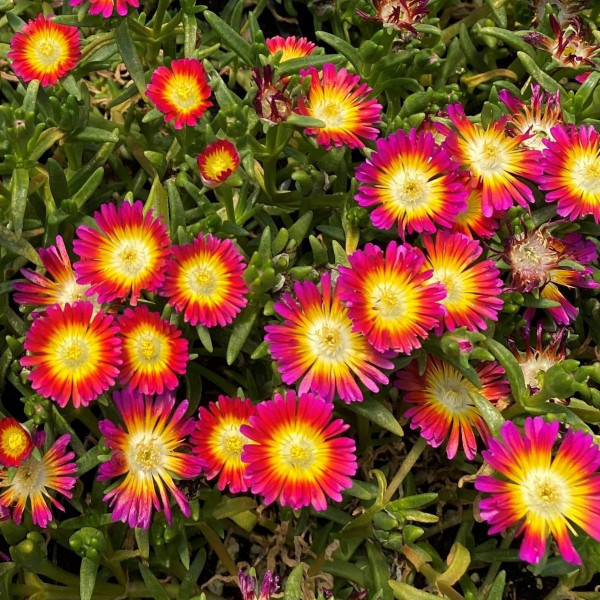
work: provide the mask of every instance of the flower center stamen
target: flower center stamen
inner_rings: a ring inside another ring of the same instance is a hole
[[[135,453],[134,461],[137,467],[143,471],[148,471],[155,470],[159,463],[161,454],[160,450],[155,443],[154,439],[138,444]]]
[[[215,293],[218,285],[218,280],[213,271],[206,266],[198,266],[191,270],[188,277],[188,282],[190,287],[196,294],[204,296],[210,296]]]
[[[373,304],[373,308],[382,319],[388,319],[392,320],[401,318],[404,313],[404,304],[402,295],[397,289],[382,287],[376,291]]]
[[[289,445],[284,450],[283,462],[293,469],[309,469],[315,460],[315,447],[312,442],[299,434],[294,434],[289,441]]]
[[[46,39],[39,43],[37,50],[37,57],[40,63],[41,63],[46,67],[52,67],[62,57],[62,49],[59,43]]]
[[[75,338],[66,341],[63,345],[61,353],[64,364],[67,369],[72,370],[78,369],[87,362],[89,355],[89,349],[87,344],[84,340]]]
[[[477,144],[472,148],[471,159],[476,172],[481,175],[492,175],[506,170],[506,163],[504,155],[496,140],[492,142],[485,141],[481,144]]]
[[[586,156],[577,161],[573,169],[573,179],[581,191],[591,193],[600,193],[600,157],[596,156]]]
[[[463,414],[467,412],[473,404],[469,394],[470,388],[470,384],[459,375],[447,375],[441,377],[434,383],[433,394],[436,400],[449,410],[452,414]]]
[[[339,103],[331,102],[327,102],[316,107],[314,111],[314,116],[325,123],[327,128],[335,128],[342,127],[345,122],[345,117],[343,108],[341,107]]]
[[[179,81],[174,85],[173,94],[173,99],[180,109],[184,110],[194,108],[198,103],[197,90],[195,85],[190,82],[183,82]]]
[[[230,423],[224,427],[220,435],[220,440],[219,444],[220,450],[227,458],[240,458],[244,445],[249,441],[240,431],[240,423]]]
[[[45,469],[43,463],[31,457],[21,463],[18,468],[13,481],[14,488],[23,496],[28,495],[39,490],[43,487],[45,480]]]
[[[28,442],[28,438],[25,432],[21,428],[13,427],[9,432],[3,439],[3,443],[8,449],[10,453],[15,454],[19,453],[26,447]]]
[[[139,351],[141,356],[148,362],[153,362],[160,355],[161,345],[160,340],[153,336],[148,335],[141,339],[139,343]]]
[[[126,277],[134,278],[140,275],[147,267],[150,259],[148,250],[142,243],[129,243],[120,247],[115,254],[116,269],[122,273]]]
[[[567,485],[563,478],[549,470],[537,470],[528,474],[522,484],[522,490],[524,502],[531,512],[547,518],[551,518],[561,514],[568,503]]]
[[[320,353],[332,358],[336,358],[342,352],[342,342],[340,330],[329,326],[325,326],[318,332],[319,342],[319,347]]]
[[[405,208],[416,208],[428,204],[430,196],[427,176],[423,173],[413,171],[411,173],[401,170],[393,176],[390,187],[391,193],[393,198],[400,207]]]

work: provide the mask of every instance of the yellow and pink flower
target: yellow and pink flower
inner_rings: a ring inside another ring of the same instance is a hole
[[[19,524],[29,500],[33,524],[45,529],[52,520],[52,513],[48,503],[64,512],[64,507],[53,496],[50,492],[56,492],[68,498],[72,497],[72,490],[76,482],[75,474],[77,467],[74,461],[75,456],[74,452],[65,452],[71,437],[67,434],[57,439],[48,451],[39,458],[32,454],[20,462],[14,474],[10,474],[7,470],[0,471],[0,506],[8,509],[12,508],[12,519]]]
[[[196,427],[190,438],[193,451],[207,466],[204,474],[208,480],[214,479],[218,474],[218,489],[223,491],[227,485],[231,493],[245,492],[250,487],[246,474],[246,464],[241,461],[243,446],[251,442],[241,431],[241,426],[250,424],[250,418],[257,412],[250,399],[243,399],[238,397],[234,399],[226,396],[219,396],[217,403],[211,401],[208,407],[200,407]]]
[[[356,473],[357,467],[355,442],[351,438],[338,436],[349,428],[341,419],[332,420],[333,404],[311,394],[302,394],[298,397],[291,389],[283,396],[277,393],[272,400],[256,405],[256,415],[250,417],[250,424],[241,426],[241,432],[251,441],[243,448],[242,459],[247,465],[247,476],[251,484],[252,493],[263,495],[267,504],[277,501],[282,505],[297,509],[310,505],[317,511],[326,510],[328,497],[338,502],[342,499],[341,492],[352,485],[351,477]]]
[[[44,314],[35,319],[25,337],[24,348],[28,353],[19,360],[23,367],[32,368],[29,377],[33,389],[45,397],[53,400],[63,407],[71,400],[75,408],[86,406],[115,383],[121,362],[121,342],[118,336],[118,328],[114,326],[112,316],[99,312],[94,315],[94,306],[89,302],[75,302],[62,308],[58,305],[49,306]]]
[[[183,492],[176,486],[175,479],[192,479],[198,477],[203,467],[200,459],[182,451],[188,446],[187,439],[194,429],[194,421],[185,416],[188,408],[187,399],[175,405],[175,399],[170,393],[157,396],[145,396],[135,390],[125,389],[113,393],[114,403],[124,425],[117,425],[107,419],[100,421],[99,426],[107,447],[112,451],[110,460],[101,464],[98,473],[98,480],[103,481],[123,477],[116,486],[111,486],[103,499],[113,509],[112,516],[113,521],[127,523],[132,527],[149,528],[152,518],[153,508],[165,514],[166,519],[170,524],[172,515],[171,498],[175,499],[185,517],[190,515],[189,501]]]
[[[481,452],[483,457],[499,476],[479,475],[475,482],[476,489],[491,495],[480,502],[479,511],[482,518],[490,524],[490,535],[496,534],[520,523],[518,534],[525,534],[520,551],[521,560],[538,564],[546,553],[547,541],[550,534],[556,541],[561,555],[568,563],[581,564],[581,560],[572,543],[569,533],[579,528],[596,540],[600,542],[600,476],[597,472],[600,462],[600,450],[592,435],[569,429],[555,454],[552,449],[559,436],[559,422],[545,423],[541,417],[525,419],[524,436],[513,422],[507,421],[500,430],[500,439],[489,439],[489,450]]]
[[[90,5],[88,12],[92,15],[100,14],[107,19],[113,16],[114,11],[120,16],[126,16],[130,7],[135,8],[139,8],[139,0],[87,0]],[[86,0],[70,0],[70,6],[76,6],[81,4]]]
[[[305,37],[297,38],[294,36],[283,37],[279,36],[264,40],[270,55],[275,56],[278,52],[282,52],[280,63],[293,59],[306,57],[311,55],[317,47],[315,44],[309,41]]]
[[[197,122],[212,104],[209,99],[211,92],[207,82],[205,69],[199,60],[187,58],[183,58],[172,61],[169,68],[165,66],[158,67],[153,73],[146,90],[146,95],[154,104],[158,110],[165,114],[165,122],[174,121],[174,129],[182,129],[184,125],[195,126]]]
[[[482,204],[482,196],[481,189],[475,188],[470,190],[467,199],[467,208],[459,213],[451,227],[452,231],[458,232],[470,237],[488,238],[493,236],[500,224],[498,220],[492,216],[488,217],[483,215]]]
[[[168,298],[169,304],[179,312],[184,312],[184,320],[194,326],[199,324],[206,327],[223,326],[229,324],[247,303],[246,295],[248,290],[243,279],[243,273],[246,265],[241,254],[230,239],[219,239],[209,234],[199,234],[191,244],[173,247],[174,260],[170,263],[161,293]]]
[[[371,214],[372,224],[381,229],[388,229],[397,223],[399,233],[403,238],[405,233],[420,232],[435,232],[437,227],[451,227],[459,213],[466,209],[467,193],[458,177],[458,171],[446,152],[436,145],[433,135],[411,129],[408,134],[400,130],[386,138],[377,140],[377,150],[356,169],[356,178],[360,183],[355,200],[363,207],[378,206]]]
[[[360,83],[360,77],[349,73],[344,67],[338,71],[333,63],[326,63],[319,73],[314,66],[300,72],[304,80],[310,77],[310,85],[308,95],[299,99],[297,112],[318,119],[324,123],[324,127],[307,127],[305,131],[307,135],[315,136],[318,144],[327,148],[333,146],[347,146],[351,148],[364,148],[363,139],[375,139],[379,133],[375,126],[380,122],[382,106],[376,99],[368,99],[371,89],[366,83]]]
[[[362,401],[363,394],[355,379],[356,376],[371,392],[378,392],[379,386],[388,384],[388,379],[379,369],[393,369],[393,364],[388,358],[390,354],[376,351],[362,334],[354,329],[347,309],[342,302],[339,287],[333,291],[329,272],[321,277],[321,291],[311,281],[297,282],[293,285],[296,298],[287,293],[274,306],[274,311],[284,319],[282,323],[267,325],[265,340],[269,343],[270,351],[286,384],[292,384],[300,380],[299,394],[311,391],[328,401],[332,401],[336,393],[345,402]]]
[[[83,225],[78,226],[73,244],[75,253],[81,258],[74,265],[78,283],[91,286],[86,292],[88,296],[97,294],[100,303],[123,299],[130,294],[130,303],[135,307],[143,289],[154,293],[160,288],[164,280],[164,273],[170,254],[170,240],[166,228],[160,218],[155,218],[151,209],[144,214],[143,202],[137,200],[133,205],[127,202],[118,207],[112,203],[103,204],[93,215],[98,229]]]
[[[235,171],[238,167],[240,162],[240,158],[236,148],[232,143],[227,140],[219,140],[207,146],[197,157],[197,162],[203,185],[208,188],[214,188],[225,182]]]
[[[41,14],[35,19],[28,21],[19,32],[15,33],[10,42],[10,50],[6,56],[12,60],[12,67],[15,73],[25,81],[38,80],[42,86],[54,86],[59,79],[75,68],[81,55],[79,32],[78,28],[55,23],[50,18]]]
[[[33,442],[32,437],[26,427],[13,418],[0,418],[0,464],[9,467],[18,466],[21,461],[29,456],[33,448]]]

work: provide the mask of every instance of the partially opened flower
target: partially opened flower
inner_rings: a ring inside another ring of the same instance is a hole
[[[476,188],[470,190],[467,200],[467,207],[457,215],[455,221],[452,225],[452,230],[463,234],[472,237],[488,238],[493,236],[500,224],[498,220],[492,216],[488,217],[483,215],[482,204],[482,194],[480,189]]]
[[[247,303],[246,295],[248,290],[244,282],[243,273],[246,265],[241,254],[230,239],[219,239],[209,234],[199,234],[191,244],[173,247],[174,259],[169,265],[165,282],[161,293],[169,299],[169,304],[179,312],[184,312],[184,320],[194,326],[199,324],[208,327],[228,325]]]
[[[39,458],[32,454],[20,462],[13,476],[5,470],[0,471],[0,506],[7,508],[12,508],[12,519],[19,524],[29,500],[33,524],[45,529],[52,520],[52,513],[48,503],[50,503],[63,512],[64,506],[53,497],[52,492],[60,494],[68,498],[72,497],[72,490],[76,482],[75,474],[77,467],[74,461],[75,453],[66,451],[71,436],[65,434],[57,439],[48,451]]]
[[[578,527],[600,542],[600,506],[597,500],[600,493],[600,475],[596,472],[600,464],[600,450],[592,435],[570,429],[553,456],[553,447],[558,438],[560,422],[545,423],[541,417],[525,419],[524,436],[513,422],[506,421],[500,431],[500,439],[489,439],[489,450],[481,452],[484,458],[499,476],[478,476],[475,482],[476,489],[491,495],[479,503],[480,516],[491,525],[489,533],[493,535],[519,524],[518,534],[525,534],[520,551],[520,559],[534,564],[540,562],[546,551],[547,541],[550,535],[556,540],[561,555],[568,563],[581,564],[581,560],[570,539],[569,531],[575,534]]]
[[[114,12],[120,16],[126,16],[129,8],[139,8],[139,0],[87,0],[89,2],[90,6],[88,11],[90,15],[101,14],[104,18],[108,18],[112,17]],[[69,2],[71,6],[76,6],[82,4],[85,0],[70,0]]]
[[[265,65],[261,70],[257,68],[253,69],[253,78],[257,88],[256,95],[253,100],[253,105],[257,114],[262,121],[271,124],[276,124],[287,120],[292,111],[292,101],[286,90],[289,81],[285,81],[281,80],[275,81],[274,76],[274,69],[269,65]]]
[[[146,95],[154,104],[158,110],[165,114],[165,122],[174,121],[174,129],[182,129],[184,125],[194,126],[212,104],[209,99],[211,92],[207,82],[205,69],[199,60],[187,58],[183,58],[171,61],[170,67],[160,66],[153,73],[146,90]]]
[[[298,113],[321,120],[325,125],[321,127],[307,127],[305,131],[307,135],[315,136],[318,144],[327,148],[334,146],[347,146],[351,148],[362,148],[364,144],[363,139],[375,139],[379,133],[375,126],[380,122],[382,106],[377,100],[368,98],[371,88],[365,83],[360,83],[360,77],[350,74],[344,67],[338,71],[333,63],[326,63],[320,72],[313,66],[301,72],[303,79],[310,78],[310,86],[307,96],[298,100]]]
[[[444,286],[431,280],[432,272],[423,269],[425,259],[421,251],[410,246],[391,241],[385,250],[368,243],[364,249],[355,252],[349,256],[351,268],[339,266],[340,275],[337,284],[341,300],[346,303],[349,317],[354,324],[354,329],[364,334],[377,351],[392,350],[409,354],[412,350],[421,346],[421,341],[439,322],[446,311],[441,303],[446,294]]]
[[[272,571],[268,570],[265,573],[262,584],[259,590],[259,585],[255,571],[253,568],[247,574],[240,570],[238,573],[238,579],[241,592],[244,600],[270,600],[272,595],[278,591],[279,587],[279,577],[274,575]]]
[[[113,323],[113,317],[100,312],[94,315],[94,306],[89,302],[77,302],[63,306],[54,305],[47,308],[46,312],[35,319],[25,337],[24,348],[28,353],[19,360],[23,367],[32,367],[29,377],[32,388],[42,395],[53,400],[63,407],[71,400],[75,408],[87,405],[115,383],[121,362],[121,342],[118,336],[118,330]]]
[[[160,218],[155,218],[152,210],[148,210],[145,214],[142,202],[137,200],[133,205],[126,201],[118,207],[112,203],[103,204],[93,215],[98,229],[83,225],[78,226],[73,246],[80,258],[74,265],[78,283],[90,285],[86,295],[98,294],[98,301],[102,303],[124,298],[130,295],[130,305],[136,305],[142,290],[154,292],[161,286],[165,276],[164,272],[170,255],[170,241],[166,228]]]
[[[6,56],[12,60],[12,67],[15,73],[25,81],[38,80],[43,87],[56,85],[58,79],[74,69],[81,55],[79,32],[78,28],[55,23],[50,18],[41,14],[35,19],[28,21],[19,32],[15,33],[10,42],[10,50]]]
[[[479,394],[493,403],[508,397],[511,389],[504,377],[504,369],[496,363],[481,363],[476,369],[482,385],[479,389],[462,374],[459,370],[437,357],[428,356],[424,372],[421,376],[416,361],[411,362],[408,367],[398,372],[394,385],[402,391],[404,400],[412,405],[405,413],[405,417],[409,419],[411,429],[420,428],[421,436],[433,447],[439,447],[443,442],[447,442],[446,453],[449,459],[453,459],[461,446],[467,458],[471,460],[476,456],[477,450],[476,431],[486,441],[490,434],[489,428],[473,401],[473,394]]]
[[[103,481],[124,476],[116,486],[111,486],[103,498],[113,510],[111,519],[125,523],[132,527],[149,528],[152,517],[153,508],[160,512],[164,512],[167,522],[171,522],[171,501],[173,497],[184,515],[189,517],[190,511],[188,499],[175,483],[175,479],[191,479],[198,476],[203,465],[199,458],[182,451],[187,445],[187,438],[194,428],[194,421],[185,416],[188,408],[187,399],[175,405],[175,398],[169,393],[154,397],[142,395],[139,391],[126,389],[114,392],[113,397],[116,408],[123,421],[123,425],[105,419],[99,422],[100,431],[105,437],[105,443],[112,452],[110,460],[101,464],[98,473],[98,480]]]
[[[406,233],[426,231],[432,233],[439,227],[451,227],[459,213],[465,209],[467,193],[458,178],[458,172],[446,152],[436,145],[432,134],[412,130],[407,134],[400,130],[388,137],[377,140],[377,150],[356,169],[356,179],[360,182],[356,199],[360,206],[377,208],[371,213],[371,220],[377,228],[388,229],[397,224],[399,233],[403,238]]]
[[[225,182],[235,171],[238,167],[240,162],[240,157],[234,145],[227,140],[219,140],[207,146],[197,157],[197,162],[200,172],[203,185],[209,188],[213,188]]]
[[[265,43],[270,54],[273,56],[280,52],[282,53],[280,63],[293,59],[306,57],[311,55],[317,47],[315,44],[309,41],[304,37],[297,38],[293,36],[284,37],[276,36],[275,37],[266,39]]]
[[[178,376],[185,374],[188,360],[188,342],[176,327],[160,317],[158,313],[150,311],[147,306],[143,305],[132,309],[126,309],[123,315],[118,318],[118,325],[122,341],[122,358],[123,362],[118,383],[137,389],[144,394],[153,394],[175,389],[178,384]]]
[[[373,0],[373,5],[376,11],[376,15],[369,15],[358,9],[356,9],[357,14],[367,20],[381,23],[384,25],[391,25],[395,28],[401,31],[406,30],[416,35],[415,25],[422,22],[428,13],[428,0]]]
[[[243,448],[242,459],[247,465],[247,476],[251,484],[252,493],[263,495],[267,504],[277,501],[282,505],[297,509],[310,505],[317,511],[326,510],[328,497],[337,502],[342,500],[341,492],[352,485],[351,477],[356,473],[357,465],[354,439],[338,436],[349,428],[341,419],[332,420],[333,404],[311,394],[302,394],[298,397],[290,389],[285,396],[276,393],[273,400],[260,403],[256,407],[256,415],[250,417],[250,424],[242,426],[241,431],[251,441]]]
[[[241,426],[249,423],[251,416],[255,414],[255,407],[249,399],[235,398],[220,395],[217,402],[210,402],[209,407],[200,407],[196,427],[193,432],[190,439],[194,453],[207,465],[205,475],[208,480],[214,479],[218,474],[218,489],[223,491],[227,485],[231,493],[245,492],[249,486],[246,476],[246,464],[241,461],[243,445],[250,442],[241,432]]]
[[[29,456],[33,448],[33,443],[32,436],[26,428],[14,418],[0,418],[0,464],[7,467],[18,466],[21,461]]]
[[[363,394],[356,381],[355,376],[371,391],[377,392],[380,384],[387,385],[388,379],[379,369],[390,369],[394,366],[388,359],[386,354],[376,351],[362,334],[354,329],[347,309],[341,301],[340,288],[332,289],[330,273],[324,273],[321,279],[321,292],[313,282],[306,281],[294,283],[295,298],[287,293],[274,305],[275,312],[283,318],[283,322],[266,326],[265,340],[269,343],[270,351],[286,384],[292,384],[300,380],[299,394],[311,391],[331,402],[336,394],[345,402],[362,401]]]

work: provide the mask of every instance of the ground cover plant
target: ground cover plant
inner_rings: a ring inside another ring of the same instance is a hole
[[[600,213],[600,43],[598,2],[491,0],[240,0],[220,1],[170,0],[0,1],[0,600],[218,599],[487,600],[600,599],[600,362],[600,276],[597,268]]]

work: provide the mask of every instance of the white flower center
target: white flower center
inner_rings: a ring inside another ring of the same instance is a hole
[[[347,120],[344,107],[337,103],[329,101],[329,102],[318,103],[313,108],[313,117],[324,122],[327,128],[341,128],[345,126]]]
[[[576,186],[583,192],[594,194],[600,193],[600,156],[585,155],[575,161],[572,170],[572,179]]]
[[[150,261],[150,256],[147,246],[142,242],[138,240],[134,241],[128,241],[121,244],[116,250],[114,254],[114,268],[124,276],[132,279],[138,276],[147,268]]]
[[[199,265],[190,269],[187,274],[187,281],[190,289],[200,296],[211,296],[216,292],[218,285],[218,279],[213,270],[205,265]]]
[[[222,428],[219,438],[219,448],[222,454],[223,454],[229,458],[240,458],[244,445],[248,443],[248,438],[241,433],[239,424],[231,423]]]
[[[138,475],[143,474],[150,476],[162,470],[162,466],[167,453],[167,449],[164,444],[155,434],[144,432],[131,436],[129,444],[128,457],[131,470],[136,471]]]
[[[557,252],[547,245],[547,235],[539,230],[531,234],[522,234],[513,238],[508,253],[508,258],[513,274],[515,285],[538,286],[548,281],[550,277],[550,271],[557,265]]]
[[[339,362],[344,360],[350,347],[350,333],[349,328],[339,323],[328,321],[323,321],[314,325],[308,332],[308,339],[315,353],[320,359],[333,363]]]
[[[52,39],[44,38],[38,42],[38,44],[35,48],[36,58],[45,68],[54,67],[57,62],[63,57],[63,49],[60,43]]]
[[[44,463],[31,456],[20,463],[11,484],[19,496],[23,497],[38,493],[44,489],[47,475]]]
[[[372,305],[373,309],[382,320],[394,320],[399,319],[405,314],[405,300],[403,292],[396,287],[391,285],[379,284],[374,290],[372,296]]]
[[[483,176],[489,176],[506,171],[507,166],[507,162],[505,154],[503,150],[498,144],[491,141],[482,141],[470,145],[468,152],[470,161],[476,174]]]
[[[454,414],[463,414],[469,411],[473,404],[469,394],[475,387],[457,371],[453,369],[445,371],[434,379],[431,391],[433,398]]]
[[[61,359],[66,370],[72,371],[78,369],[86,364],[89,358],[90,353],[88,344],[85,339],[77,337],[66,338],[60,347],[59,354]]]
[[[545,518],[550,519],[563,513],[568,506],[569,496],[567,482],[559,475],[550,469],[536,469],[527,474],[521,485],[521,490],[524,503],[532,513]]]
[[[427,174],[416,170],[397,169],[399,170],[392,175],[389,187],[391,195],[395,202],[401,207],[407,209],[414,209],[421,206],[426,205],[430,202],[431,195]]]
[[[282,461],[291,468],[297,470],[309,470],[314,463],[316,456],[316,448],[314,442],[303,435],[299,433],[293,433],[283,440],[280,453]]]

